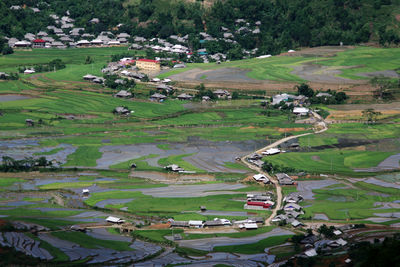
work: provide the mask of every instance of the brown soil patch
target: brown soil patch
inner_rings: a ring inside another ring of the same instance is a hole
[[[352,147],[351,150],[362,151],[366,151],[366,146],[355,146],[357,147]]]
[[[249,127],[244,127],[240,128],[241,130],[250,129],[255,129],[255,127],[253,126],[247,126]]]
[[[0,226],[2,226],[6,224],[6,221],[4,220],[0,220]]]
[[[363,119],[362,114],[362,110],[356,110],[332,110],[331,109],[330,114],[327,118],[329,120],[361,120]],[[383,114],[377,118],[380,119],[387,117],[398,115],[400,115],[400,110],[387,110],[379,109],[379,108],[374,110],[378,111],[382,113]],[[371,108],[371,105],[365,105],[365,108]]]
[[[397,14],[395,17],[397,21],[400,21],[400,14]]]
[[[293,132],[302,131],[306,129],[304,128],[301,127],[297,128],[277,128],[278,130],[278,132]]]
[[[306,47],[292,53],[284,52],[286,53],[282,53],[278,56],[309,56],[330,57],[335,55],[339,52],[341,52],[346,50],[356,48],[353,46],[341,46],[343,47],[337,46],[324,46],[320,47],[316,47],[310,48]]]
[[[166,223],[164,224],[157,224],[151,225],[148,227],[146,228],[151,229],[165,229],[170,228],[170,224]]]
[[[320,157],[318,156],[312,156],[312,158],[311,156],[312,160],[316,161],[320,161]]]

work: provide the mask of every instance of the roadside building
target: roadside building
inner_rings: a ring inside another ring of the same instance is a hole
[[[272,148],[268,149],[266,151],[262,152],[262,155],[273,155],[278,154],[282,151],[280,149],[276,148]]]
[[[170,223],[170,227],[175,227],[184,228],[189,227],[189,222],[185,221],[171,221]]]
[[[284,173],[277,173],[276,176],[281,186],[282,185],[291,185],[295,184],[294,180],[288,175]]]
[[[295,107],[293,110],[293,112],[294,114],[303,116],[308,115],[308,114],[310,110],[308,108],[300,107]]]
[[[123,223],[126,221],[117,217],[111,216],[110,216],[106,218],[106,221],[110,223],[119,224]]]

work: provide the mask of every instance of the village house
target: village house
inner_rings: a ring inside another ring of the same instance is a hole
[[[125,90],[123,90],[119,91],[117,94],[113,95],[116,97],[123,98],[128,98],[132,97],[132,93]]]
[[[120,224],[125,222],[126,221],[117,217],[110,216],[106,218],[106,222],[117,224]]]
[[[182,228],[189,227],[189,223],[186,221],[171,221],[170,223],[170,227],[178,227]]]
[[[124,107],[116,107],[113,112],[114,114],[123,115],[129,115],[131,112],[128,108]]]
[[[92,43],[87,40],[80,40],[76,43],[77,47],[89,47],[91,44]]]
[[[289,203],[285,205],[283,209],[285,210],[283,211],[298,211],[302,209],[303,208],[299,205],[295,203]]]
[[[32,47],[35,48],[45,48],[46,42],[45,40],[41,39],[34,39],[32,42]]]
[[[293,109],[293,113],[296,115],[304,116],[308,115],[308,114],[310,110],[308,108],[302,107],[296,107]]]
[[[146,59],[138,59],[136,62],[136,67],[140,68],[138,69],[151,70],[156,70],[156,71],[160,70],[160,62],[156,60]]]
[[[52,48],[64,49],[68,47],[67,46],[61,42],[59,41],[54,41],[56,42],[52,42],[51,45]]]
[[[83,77],[84,80],[92,81],[98,77],[90,74],[88,74],[84,76]]]
[[[154,94],[150,96],[150,100],[155,101],[161,102],[165,100],[167,97],[165,95],[157,93]]]
[[[282,185],[291,185],[295,184],[294,180],[291,177],[284,173],[277,173],[276,176],[281,186]]]
[[[283,201],[287,203],[297,203],[303,200],[303,196],[301,195],[297,192],[291,192],[291,193],[284,197]]]
[[[262,155],[270,155],[268,156],[278,154],[282,151],[280,149],[276,148],[269,148],[271,149],[267,149],[267,150],[262,152]]]
[[[165,166],[164,169],[169,170],[167,171],[179,172],[184,171],[184,169],[175,164],[170,164],[172,165]]]
[[[213,90],[213,94],[218,98],[229,97],[230,95],[230,94],[227,90],[223,90],[219,89],[214,91]]]
[[[26,69],[24,72],[24,74],[31,74],[35,73],[35,70],[33,69]]]
[[[19,48],[27,48],[31,47],[31,43],[27,41],[23,40],[22,41],[18,41],[14,43],[14,47]]]
[[[193,98],[193,96],[185,93],[183,93],[179,95],[176,97],[180,100],[192,100]]]

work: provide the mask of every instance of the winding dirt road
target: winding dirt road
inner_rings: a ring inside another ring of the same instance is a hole
[[[272,213],[266,220],[264,225],[269,226],[272,219],[277,215],[277,211],[281,209],[283,197],[282,193],[282,189],[277,179],[269,174],[258,167],[246,161],[246,158],[250,156],[251,154],[256,153],[260,154],[264,151],[268,149],[276,147],[281,144],[290,140],[293,139],[304,136],[321,133],[328,129],[324,120],[321,116],[313,111],[311,111],[312,116],[316,119],[316,125],[321,129],[316,128],[313,133],[306,133],[288,137],[279,140],[250,154],[245,156],[241,158],[241,161],[248,167],[264,175],[275,185],[276,189],[277,201],[275,207],[272,211]]]

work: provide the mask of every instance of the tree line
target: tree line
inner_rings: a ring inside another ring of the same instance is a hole
[[[394,8],[399,5],[399,0],[328,0],[324,1],[314,0],[267,1],[263,0],[217,0],[210,6],[204,4],[200,1],[190,1],[144,0],[136,1],[114,0],[55,0],[48,3],[37,0],[29,0],[29,6],[18,10],[10,10],[10,5],[22,5],[26,3],[21,0],[2,0],[0,4],[0,35],[11,37],[22,38],[26,32],[36,33],[55,23],[49,14],[65,15],[67,11],[74,20],[75,27],[84,27],[86,32],[97,34],[103,31],[126,32],[132,35],[139,35],[147,38],[154,37],[166,38],[171,35],[189,35],[189,43],[192,49],[206,48],[212,52],[229,52],[229,58],[233,59],[242,57],[242,48],[247,50],[258,48],[258,53],[276,54],[289,49],[305,46],[338,45],[341,41],[345,44],[354,44],[373,41],[385,46],[397,45],[400,43],[399,22],[395,19]],[[247,33],[236,34],[235,39],[238,43],[229,43],[218,41],[199,43],[199,32],[206,32],[214,37],[223,37],[222,26],[233,32],[243,25],[254,30],[256,21],[260,21],[259,34]],[[41,11],[35,14],[29,7],[38,7]],[[246,21],[240,26],[235,21],[242,18]],[[98,18],[100,23],[88,23],[93,18]]]

